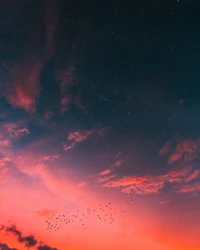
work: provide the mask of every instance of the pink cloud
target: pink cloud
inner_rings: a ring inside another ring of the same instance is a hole
[[[82,183],[78,183],[77,186],[78,188],[82,188],[86,186],[87,184],[87,182],[80,182]]]
[[[111,169],[107,169],[101,172],[100,171],[100,175],[106,175],[111,173]]]
[[[106,187],[111,187],[115,188],[122,187],[122,192],[127,193],[131,193],[129,192],[134,191],[138,194],[147,194],[158,193],[164,186],[166,182],[173,183],[180,183],[185,180],[185,179],[191,170],[191,166],[186,168],[174,168],[167,173],[163,175],[152,176],[152,175],[131,176],[126,176],[122,178],[112,181],[108,182],[103,185]]]
[[[0,137],[0,147],[4,148],[8,148],[8,147],[12,146],[12,144],[11,140],[5,139],[1,139]]]
[[[4,157],[0,159],[0,166],[1,168],[5,166],[6,164],[7,163],[12,161],[7,157]]]
[[[198,146],[199,149],[198,141],[193,141],[190,139],[188,139],[181,142],[176,145],[176,149],[174,153],[169,157],[168,163],[172,163],[177,161],[181,159],[184,155],[185,156],[185,160],[189,157],[190,159],[193,154],[195,159],[197,157],[197,152],[196,150]]]
[[[42,159],[45,161],[55,160],[55,159],[59,158],[59,155],[46,155],[45,157],[44,155]]]
[[[114,158],[118,158],[122,153],[123,152],[118,152],[114,157]]]
[[[160,204],[167,204],[171,202],[168,201],[160,201]]]
[[[159,153],[160,156],[164,156],[168,154],[170,154],[168,158],[168,163],[171,164],[176,162],[180,160],[183,160],[187,162],[191,161],[195,159],[199,156],[200,148],[200,138],[195,139],[197,140],[188,139],[184,140],[178,140],[180,141],[176,142],[175,148],[172,147],[172,141],[170,141],[166,142],[162,148]]]
[[[37,59],[33,57],[29,57],[25,62],[20,65],[15,66],[11,71],[13,77],[13,81],[11,82],[11,86],[8,86],[8,88],[6,88],[5,96],[6,98],[13,107],[24,109],[26,111],[32,113],[36,111],[36,100],[39,96],[40,92],[40,85],[39,80],[40,74],[44,64],[43,60]]]
[[[199,182],[192,184],[184,185],[179,188],[176,188],[176,191],[179,193],[188,193],[200,191],[200,182]]]
[[[87,130],[85,131],[80,131],[70,132],[68,136],[68,141],[70,141],[70,143],[66,144],[63,145],[64,150],[67,151],[72,150],[76,145],[77,144],[78,144],[84,141],[90,136],[93,134],[100,134],[101,136],[100,130]]]
[[[54,210],[46,209],[47,208],[39,210],[36,212],[37,217],[38,216],[41,217],[46,217],[44,218],[51,216],[55,214],[55,211]]]
[[[115,175],[105,176],[101,177],[96,180],[97,183],[100,183],[108,181],[116,177],[117,175],[118,174],[113,174]]]
[[[167,141],[160,150],[159,152],[159,156],[165,156],[169,151],[171,147],[172,142],[171,141]]]
[[[175,183],[175,182],[179,183],[184,180],[188,176],[192,169],[190,165],[189,167],[183,167],[185,168],[177,167],[176,167],[168,171],[168,173],[164,174],[163,177],[165,179],[169,182],[171,183]]]
[[[198,169],[194,170],[185,180],[186,183],[188,183],[194,180],[198,177],[200,176],[200,170]]]
[[[27,128],[23,128],[21,129],[17,129],[15,132],[14,130],[12,134],[15,136],[13,137],[20,137],[27,134],[30,134],[29,130]]]
[[[20,137],[31,133],[30,132],[26,127],[21,127],[20,129],[20,121],[19,124],[11,123],[5,123],[1,126],[0,131],[1,135],[3,131],[4,135],[5,135],[6,132],[10,137],[15,138]],[[6,129],[4,130],[1,129]]]
[[[24,127],[23,128],[19,122],[19,124],[9,123],[4,123],[0,125],[0,146],[1,152],[2,154],[2,150],[8,149],[13,147],[13,141],[18,138],[26,135],[30,133],[28,129]]]
[[[0,159],[0,182],[1,184],[5,183],[8,176],[8,173],[11,172],[10,165],[11,161],[8,157],[4,157]]]
[[[121,160],[117,160],[113,165],[113,167],[120,167],[123,163],[123,161]]]

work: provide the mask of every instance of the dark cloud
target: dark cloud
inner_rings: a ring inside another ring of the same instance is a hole
[[[12,233],[18,237],[18,241],[20,242],[24,242],[26,247],[33,247],[38,243],[34,236],[32,235],[26,236],[22,236],[22,232],[21,232],[17,229],[15,225],[13,225],[9,227],[6,227],[6,231]]]
[[[4,244],[0,243],[0,250],[20,250],[16,248],[10,248],[6,245],[8,244]]]
[[[40,245],[37,246],[37,250],[59,250],[56,248],[52,248],[44,243],[43,242],[41,246],[41,242],[42,241],[37,240],[34,235],[23,236],[22,232],[17,229],[16,225],[13,225],[5,227],[4,225],[0,225],[0,230],[4,230],[9,233],[11,233],[16,236],[18,240],[20,243],[24,243],[27,248],[34,247],[38,244],[40,244]],[[11,248],[5,248],[5,247],[2,249],[4,250],[8,250]],[[10,249],[13,250],[17,250],[15,247],[14,249]],[[6,246],[5,244],[2,244],[3,246],[5,245]],[[1,243],[0,246],[1,247]],[[1,248],[0,249],[1,250]]]
[[[59,250],[56,248],[51,248],[50,246],[46,245],[41,245],[37,247],[37,250]]]

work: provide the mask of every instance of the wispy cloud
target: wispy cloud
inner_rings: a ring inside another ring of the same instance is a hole
[[[124,158],[123,160],[121,159],[115,159],[117,158],[122,154],[120,153],[121,154],[118,153],[117,157],[114,157],[114,161],[110,166],[110,167],[93,176],[90,176],[95,179],[93,180],[97,183],[100,183],[109,181],[109,180],[113,179],[119,175],[115,173],[116,169],[120,167],[124,162]]]
[[[71,132],[69,133],[68,138],[69,143],[63,145],[64,150],[67,151],[71,150],[78,144],[84,141],[90,136],[94,134],[96,134],[102,136],[103,134],[103,130],[101,129],[94,129],[92,130],[79,131]]]
[[[54,160],[59,158],[59,155],[45,155],[47,156],[43,156],[42,160],[47,161],[49,161]]]
[[[173,144],[174,144],[173,141],[167,141],[164,145],[159,152],[159,155],[162,156],[168,155],[168,163],[170,164],[183,160],[187,162],[191,161],[199,157],[200,151],[200,138],[195,139],[197,140],[188,139],[184,140],[179,140],[179,142],[176,142],[174,147]]]
[[[181,187],[177,187],[176,190],[176,192],[181,193],[186,193],[199,192],[200,190],[200,182],[199,182],[192,184],[182,185]]]
[[[185,180],[186,183],[188,183],[194,180],[200,176],[200,169],[195,169]]]
[[[116,177],[118,175],[116,174],[112,174],[114,175],[105,176],[97,178],[96,182],[99,183],[105,182],[110,180]]]
[[[121,166],[123,164],[123,160],[118,160],[114,162],[112,166],[112,167],[116,168]]]
[[[123,152],[118,152],[114,157],[114,158],[118,158],[122,153]]]
[[[78,183],[77,186],[78,188],[82,188],[86,186],[87,186],[87,182],[80,182],[82,183]]]
[[[132,191],[133,191],[138,194],[146,194],[159,193],[159,192],[164,186],[166,182],[173,184],[174,183],[179,183],[183,182],[190,172],[191,171],[191,167],[186,167],[184,168],[174,168],[167,173],[166,174],[154,176],[150,175],[130,176],[126,176],[122,178],[112,181],[108,182],[103,185],[106,187],[111,187],[116,188],[123,187],[122,192],[128,193]]]
[[[53,215],[54,213],[55,215],[55,211],[53,210],[49,210],[51,209],[44,208],[44,209],[36,211],[36,215],[40,217],[48,217]]]
[[[5,123],[7,122],[3,123],[0,127],[0,136],[2,137],[4,136],[6,138],[18,138],[22,136],[24,136],[30,134],[30,130],[29,132],[28,128],[24,127],[19,123],[21,122],[17,123]]]
[[[111,173],[112,172],[111,169],[107,169],[101,172],[100,173],[101,176],[107,175]]]
[[[12,80],[10,84],[5,90],[4,94],[9,103],[14,107],[23,109],[28,112],[32,113],[36,111],[36,101],[40,94],[40,84],[39,80],[41,71],[42,70],[44,65],[44,61],[35,57],[31,56],[29,56],[26,61],[22,62],[21,64],[17,65],[11,69]]]
[[[0,182],[1,184],[6,182],[8,174],[11,171],[10,164],[12,164],[11,160],[7,157],[2,157],[4,158],[0,158]]]
[[[172,142],[171,141],[167,141],[162,147],[159,152],[159,156],[164,156],[168,154],[171,147]]]

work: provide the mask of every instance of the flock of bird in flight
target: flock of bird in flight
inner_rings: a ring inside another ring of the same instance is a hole
[[[86,221],[88,220],[91,215],[95,215],[97,219],[112,224],[115,222],[114,215],[115,208],[112,204],[111,202],[105,205],[100,204],[98,208],[95,209],[87,208],[86,212],[84,213],[77,209],[74,214],[70,214],[69,212],[66,212],[66,214],[59,214],[57,215],[55,214],[47,218],[46,222],[47,224],[47,230],[50,231],[58,231],[63,225],[67,225],[78,221],[83,226],[85,226]],[[129,196],[128,195],[126,203],[127,205],[131,205],[134,199]],[[121,219],[122,218],[124,218],[125,213],[126,215],[126,210],[120,210]]]

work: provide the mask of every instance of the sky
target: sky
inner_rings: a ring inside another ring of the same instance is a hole
[[[196,3],[179,0],[170,4],[165,1],[157,4],[140,1],[103,1],[57,0],[8,0],[1,3],[0,14],[0,249],[7,250],[103,250],[192,250],[200,250],[200,114],[199,82],[200,78],[200,23],[198,7]]]

